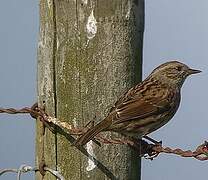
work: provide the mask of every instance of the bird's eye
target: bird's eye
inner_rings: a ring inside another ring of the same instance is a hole
[[[179,65],[177,68],[178,71],[181,71],[182,69],[181,65],[180,67]]]

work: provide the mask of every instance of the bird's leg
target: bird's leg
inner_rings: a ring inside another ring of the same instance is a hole
[[[139,138],[140,139],[136,138],[132,138],[132,136],[130,139],[131,143],[128,143],[129,146],[137,152],[138,152],[140,157],[145,156],[143,155],[148,154],[150,149],[151,149],[153,144],[150,144],[144,140],[143,140]]]
[[[156,145],[161,145],[160,141],[159,144],[157,141],[153,140],[155,142],[153,142],[154,144],[149,143],[144,140],[135,138],[131,138],[131,143],[127,143],[129,146],[137,152],[138,152],[140,157],[145,157],[147,159],[153,160],[154,158],[158,156],[158,152],[157,154],[153,149],[153,147],[158,146]],[[148,137],[148,141],[150,139],[152,139]]]
[[[146,135],[142,137],[148,140],[156,145],[162,145],[162,141],[157,141],[153,139],[148,136],[147,137]]]

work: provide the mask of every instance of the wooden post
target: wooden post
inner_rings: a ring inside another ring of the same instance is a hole
[[[40,31],[38,47],[38,97],[39,107],[45,103],[45,107],[48,114],[62,120],[72,124],[76,127],[83,127],[88,121],[95,120],[96,123],[104,118],[119,96],[133,85],[141,80],[142,68],[142,51],[144,24],[144,0],[40,0]],[[88,179],[92,180],[103,179],[123,179],[140,180],[140,159],[137,154],[124,145],[103,145],[99,147],[95,144],[89,143],[85,149],[97,159],[96,163],[92,161],[77,149],[71,145],[69,139],[59,133],[55,134],[51,133],[48,129],[44,129],[41,123],[37,121],[36,154],[36,162],[38,166],[44,160],[48,167],[59,170],[66,180],[75,180]],[[42,178],[39,172],[36,175],[36,179],[53,180],[57,179],[48,173]],[[115,133],[111,135],[115,138]],[[110,133],[105,135],[109,137]]]

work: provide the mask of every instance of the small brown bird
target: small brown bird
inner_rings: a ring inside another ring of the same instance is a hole
[[[181,88],[185,80],[189,75],[199,73],[202,71],[191,69],[186,65],[182,63],[175,61],[171,61],[161,65],[152,71],[152,72],[145,80],[133,87],[120,97],[120,98],[111,109],[107,117],[99,123],[90,129],[85,133],[79,137],[75,143],[76,146],[80,146],[85,144],[95,136],[102,131],[111,131],[119,133],[126,136],[137,137],[141,137],[146,135],[156,130],[164,125],[173,117],[177,110],[179,106],[181,97]]]

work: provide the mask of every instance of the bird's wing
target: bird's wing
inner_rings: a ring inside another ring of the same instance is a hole
[[[119,123],[131,120],[138,119],[142,119],[151,115],[161,114],[162,113],[169,110],[171,108],[172,108],[171,104],[174,100],[174,93],[173,93],[166,88],[162,88],[156,85],[149,86],[142,94],[140,88],[144,89],[144,87],[138,87],[134,89],[129,90],[123,97],[119,99],[112,111],[116,116],[115,115],[114,123]]]

